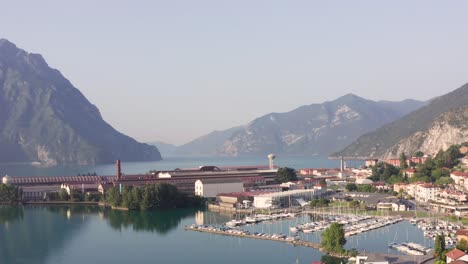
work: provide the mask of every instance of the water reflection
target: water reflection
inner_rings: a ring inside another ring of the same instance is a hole
[[[47,263],[47,259],[55,252],[62,250],[74,236],[78,232],[83,228],[87,221],[79,218],[72,218],[66,221],[55,212],[59,208],[51,207],[37,207],[29,206],[27,207],[18,206],[14,207],[2,207],[0,211],[0,263]]]
[[[193,217],[197,212],[197,210],[191,209],[177,209],[179,210],[157,211],[129,211],[107,210],[103,211],[103,218],[107,220],[109,224],[113,229],[120,230],[131,227],[135,231],[144,231],[155,232],[163,235],[176,228],[184,218]]]
[[[23,208],[21,207],[4,206],[0,206],[0,224],[3,225],[7,225],[12,222],[22,219],[24,214],[23,212]]]
[[[180,227],[194,223],[210,225],[219,225],[235,217],[229,214],[225,215],[213,212],[190,209],[152,212],[137,212],[115,211],[95,206],[26,206],[22,207],[0,207],[0,263],[27,263],[50,264],[60,263],[77,264],[85,262],[96,263],[154,263],[155,255],[160,263],[224,263],[228,264],[257,262],[262,263],[294,263],[309,263],[320,259],[322,253],[306,248],[292,246],[288,244],[250,239],[241,240],[233,237],[215,236],[193,232],[186,232]],[[272,222],[271,227],[277,224],[284,226],[279,222]],[[253,228],[259,225],[254,225],[245,228]]]

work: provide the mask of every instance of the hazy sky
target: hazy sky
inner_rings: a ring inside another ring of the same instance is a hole
[[[6,38],[28,51],[42,54],[51,67],[59,69],[89,100],[99,108],[105,120],[120,131],[141,141],[161,140],[179,144],[216,129],[220,130],[246,123],[266,113],[289,111],[301,105],[323,102],[351,92],[370,99],[400,100],[405,98],[426,99],[454,90],[468,81],[468,1],[374,1],[310,1],[239,1],[168,0],[164,1],[45,1],[0,0],[0,37]]]

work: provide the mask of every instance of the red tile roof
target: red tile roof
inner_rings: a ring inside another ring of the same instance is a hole
[[[445,255],[448,257],[454,260],[458,259],[465,255],[466,254],[462,251],[458,249],[454,249],[450,251]]]
[[[467,262],[459,260],[456,260],[449,263],[453,264],[466,264]]]
[[[456,233],[457,237],[459,235],[464,236],[468,236],[468,230],[466,229],[462,230],[457,230]]]
[[[468,177],[468,172],[455,171],[450,174],[461,177]]]
[[[439,188],[431,183],[426,183],[424,184],[419,185],[423,188]]]

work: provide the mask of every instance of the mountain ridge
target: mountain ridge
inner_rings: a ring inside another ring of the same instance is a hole
[[[191,142],[185,144],[186,153],[197,152],[197,148],[193,142],[202,143],[210,139],[211,134],[216,134],[217,139],[210,146],[210,151],[204,156],[216,156],[263,155],[270,152],[278,154],[297,155],[327,155],[331,153],[328,149],[334,144],[329,137],[327,144],[320,144],[319,152],[315,153],[307,149],[306,133],[311,129],[317,132],[314,137],[309,134],[309,142],[313,137],[322,138],[326,133],[322,126],[334,127],[333,118],[339,104],[343,105],[337,118],[345,120],[347,110],[350,123],[354,117],[357,123],[359,118],[363,118],[362,125],[363,129],[357,128],[351,138],[356,137],[362,133],[367,132],[369,128],[364,124],[371,119],[374,124],[369,127],[374,128],[384,122],[391,121],[409,111],[418,108],[426,103],[411,99],[396,102],[388,101],[382,103],[363,98],[351,93],[348,93],[334,100],[321,103],[300,106],[290,111],[282,113],[273,112],[254,119],[244,126],[240,126],[223,131],[213,132],[198,138]],[[270,131],[277,131],[268,135],[268,140],[258,143],[263,139],[249,139],[247,135],[266,135]],[[330,133],[340,141],[349,142],[346,134],[335,132]],[[245,144],[246,148],[258,145],[256,150],[238,151],[241,144]],[[284,130],[298,130],[296,134],[286,135]],[[356,111],[347,108],[347,104],[351,104]],[[289,145],[296,145],[295,149],[288,150]],[[313,127],[309,127],[300,123],[309,123]],[[302,141],[306,145],[300,146]],[[279,119],[281,124],[276,123]]]
[[[129,161],[139,161],[160,160],[161,156],[156,147],[141,143],[117,131],[103,119],[97,107],[89,102],[81,92],[76,88],[56,69],[51,68],[41,55],[24,51],[11,42],[5,39],[0,39],[0,148],[4,151],[0,152],[0,162],[40,162],[47,165],[64,164],[87,164],[110,163],[118,159]]]
[[[433,99],[426,105],[376,130],[361,136],[354,142],[333,155],[338,156],[342,155],[347,156],[364,156],[381,158],[386,157],[385,152],[392,147],[405,138],[409,137],[415,133],[427,130],[438,116],[446,112],[448,112],[456,108],[462,107],[468,104],[468,84],[464,84],[463,86],[451,92]]]

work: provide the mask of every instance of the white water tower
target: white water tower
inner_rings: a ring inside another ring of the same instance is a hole
[[[266,157],[268,157],[269,163],[269,169],[272,169],[270,170],[274,169],[274,161],[276,157],[275,154],[270,154]]]

